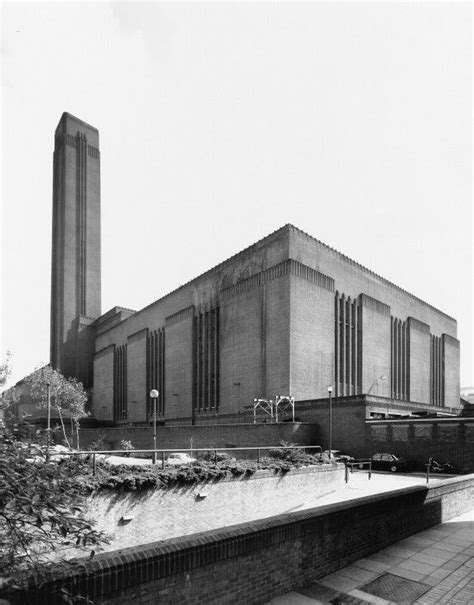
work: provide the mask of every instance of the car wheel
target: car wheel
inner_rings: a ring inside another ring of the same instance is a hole
[[[391,465],[390,467],[390,471],[392,472],[396,472],[397,471],[397,467],[395,465]]]

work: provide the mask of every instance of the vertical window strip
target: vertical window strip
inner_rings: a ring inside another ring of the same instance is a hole
[[[335,396],[353,395],[360,393],[362,348],[361,339],[362,326],[361,319],[361,310],[357,300],[336,291],[335,296],[335,313],[334,336],[335,341],[334,360],[334,372]]]
[[[220,307],[217,305],[215,313],[216,319],[215,342],[214,346],[215,350],[215,396],[214,398],[216,411],[218,410],[220,403]]]
[[[204,328],[204,314],[202,312],[199,317],[200,317],[199,341],[200,349],[200,365],[199,372],[200,370],[199,391],[199,404],[200,410],[204,408],[204,352],[204,345],[205,347],[204,338],[205,333]]]
[[[339,347],[340,343],[339,336],[339,329],[340,325],[339,314],[339,293],[340,292],[336,291],[335,296],[335,347],[334,351],[335,367],[334,379],[335,383],[335,397],[339,396],[340,389],[339,386]]]
[[[410,389],[411,374],[410,371],[410,332],[408,322],[405,322],[406,338],[406,379],[405,400],[410,401],[411,394]]]
[[[341,391],[340,393],[342,397],[346,394],[344,387],[344,377],[346,372],[345,361],[345,338],[346,334],[345,325],[346,321],[345,314],[346,307],[344,303],[345,301],[345,297],[343,293],[340,302],[340,330],[339,329],[341,345],[340,343],[340,371]]]
[[[166,332],[164,328],[160,332],[160,390],[161,395],[160,400],[161,414],[164,418],[166,406],[166,399],[165,384],[166,386],[165,377],[165,354]]]
[[[210,309],[210,349],[209,372],[210,376],[209,385],[210,383],[209,392],[209,401],[211,409],[215,408],[216,401],[215,394],[215,382],[216,378],[215,373],[215,367],[216,345],[215,341],[216,339],[216,309]]]
[[[400,338],[399,323],[399,319],[396,319],[396,377],[396,398],[400,400]]]
[[[394,390],[394,335],[394,319],[392,315],[391,318],[391,362],[390,367],[391,393],[391,397],[394,398],[395,391]]]
[[[356,364],[357,354],[356,339],[357,335],[356,328],[356,300],[354,300],[351,305],[351,394],[356,394],[357,377],[356,374]]]
[[[436,337],[436,401],[438,406],[440,406],[440,345],[440,341],[439,337]]]
[[[390,347],[391,353],[390,376],[391,380],[391,398],[409,401],[410,396],[409,381],[410,381],[409,364],[410,353],[409,338],[409,331],[407,322],[391,316],[391,343]]]
[[[445,351],[444,342],[442,338],[440,338],[440,384],[441,382],[440,389],[440,405],[444,407],[445,405]]]
[[[362,390],[362,367],[363,359],[362,348],[363,344],[362,339],[363,339],[362,324],[362,308],[358,301],[357,306],[357,369],[357,387],[356,394],[360,394]]]
[[[444,349],[442,339],[443,338],[431,335],[430,358],[430,403],[435,406],[440,407],[445,405],[444,392]]]
[[[117,348],[114,353],[114,403],[113,407],[114,411],[114,421],[122,421],[127,419],[127,345],[122,346]]]
[[[401,374],[400,395],[400,399],[405,399],[405,381],[406,377],[405,370],[406,370],[405,363],[406,359],[405,354],[405,323],[401,321]]]
[[[351,333],[350,329],[351,309],[351,300],[349,296],[346,301],[345,310],[345,342],[346,352],[345,359],[346,373],[345,377],[346,389],[346,394],[349,395],[351,394],[351,341],[350,337]]]
[[[193,386],[192,397],[193,401],[192,403],[194,412],[198,410],[198,362],[199,358],[198,351],[198,316],[193,316],[193,343],[192,366],[192,374]]]
[[[157,389],[159,393],[157,405],[157,416],[164,416],[165,404],[165,382],[164,378],[165,364],[165,353],[164,344],[165,332],[163,327],[150,333],[147,337],[147,378],[146,407],[147,420],[153,417],[153,403],[150,398],[149,394],[152,389]]]
[[[204,378],[205,392],[204,396],[205,408],[208,409],[210,408],[210,312],[211,311],[207,310],[204,315],[205,319],[205,348],[204,371]]]
[[[198,312],[193,319],[193,403],[195,411],[204,411],[217,410],[219,406],[219,308],[217,305]]]

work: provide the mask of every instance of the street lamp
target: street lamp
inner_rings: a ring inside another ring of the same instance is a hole
[[[329,456],[330,462],[332,459],[332,395],[333,387],[332,385],[328,385],[327,390],[328,390],[329,402]]]
[[[385,375],[381,375],[374,380],[367,392],[367,395],[369,395],[376,384],[377,386],[377,396],[378,394],[378,382],[380,381],[384,381],[386,380],[386,376]]]
[[[156,464],[156,451],[157,443],[156,422],[157,404],[157,400],[159,396],[159,391],[153,388],[150,392],[150,396],[153,402],[153,464]]]

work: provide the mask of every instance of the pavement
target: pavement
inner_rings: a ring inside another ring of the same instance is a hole
[[[273,599],[268,605],[360,604],[389,605],[394,604],[441,605],[455,605],[474,604],[474,508],[469,512],[402,540],[369,557],[361,559],[350,565],[324,577],[315,579],[311,584]]]

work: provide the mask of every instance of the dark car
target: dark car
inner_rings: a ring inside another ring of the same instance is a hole
[[[381,470],[393,472],[404,472],[412,470],[415,468],[415,462],[394,454],[392,453],[375,453],[370,459],[373,470]]]

